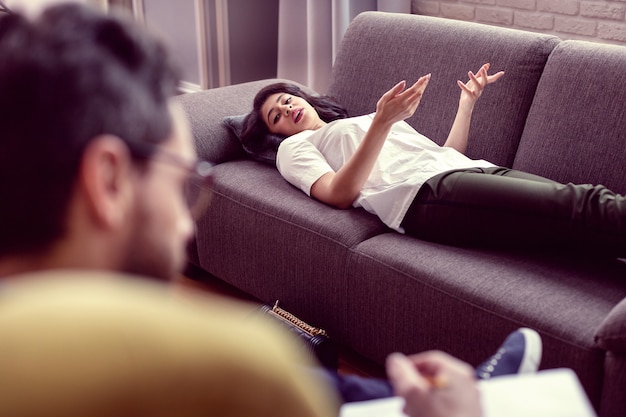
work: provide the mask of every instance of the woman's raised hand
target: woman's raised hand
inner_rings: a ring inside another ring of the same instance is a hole
[[[376,108],[376,117],[380,122],[391,124],[405,119],[413,115],[419,104],[431,75],[428,74],[421,77],[410,87],[406,89],[406,81],[401,81],[388,91],[378,100]]]
[[[405,119],[413,114],[418,106],[431,75],[426,75],[417,80],[411,87],[406,88],[406,81],[400,82],[384,94],[378,101],[376,108],[376,113],[369,128],[358,147],[341,168],[334,172],[328,172],[312,184],[310,192],[313,197],[330,205],[340,208],[349,208],[358,197],[373,168],[394,123]]]
[[[466,84],[461,81],[457,81],[457,83],[461,89],[460,106],[466,105],[472,107],[481,95],[484,89],[487,85],[495,82],[504,75],[504,70],[489,76],[488,71],[491,65],[487,63],[480,68],[476,74],[471,71],[468,72],[469,80]]]

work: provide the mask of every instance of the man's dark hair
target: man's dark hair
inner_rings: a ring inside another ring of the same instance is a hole
[[[0,256],[45,249],[65,232],[68,204],[75,182],[83,153],[89,141],[101,134],[113,134],[127,143],[131,154],[138,156],[137,149],[149,149],[166,139],[172,132],[172,122],[168,106],[169,98],[175,94],[178,78],[163,45],[129,19],[103,14],[90,7],[78,4],[66,4],[47,9],[33,22],[17,13],[4,16],[0,23]]]

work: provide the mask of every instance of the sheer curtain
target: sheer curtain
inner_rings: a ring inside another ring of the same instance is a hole
[[[45,8],[57,4],[66,2],[70,0],[2,0],[2,2],[5,6],[14,11],[27,14],[36,15]],[[91,3],[106,10],[108,6],[107,0],[72,0],[73,2],[80,3]]]
[[[411,5],[411,0],[280,0],[279,7],[278,64],[277,75],[281,78],[285,78],[299,82],[312,88],[316,91],[322,93],[326,92],[332,66],[337,49],[348,25],[355,16],[364,11],[374,10],[403,13],[410,13]]]

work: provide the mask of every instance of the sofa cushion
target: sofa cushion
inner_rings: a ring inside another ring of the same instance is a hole
[[[506,70],[504,78],[489,87],[478,103],[474,112],[467,155],[475,159],[483,158],[500,165],[508,166],[512,163],[537,84],[548,56],[558,41],[556,37],[496,27],[423,16],[390,14],[379,12],[365,12],[354,19],[344,37],[335,61],[328,93],[333,96],[346,107],[350,115],[358,115],[374,111],[377,99],[400,80],[414,81],[421,75],[433,73],[420,105],[412,118],[407,120],[415,129],[442,145],[448,134],[456,112],[460,91],[456,80],[468,81],[468,70],[477,71],[483,63],[491,62],[491,72]],[[391,46],[395,39],[398,49]]]
[[[532,327],[541,333],[545,349],[541,368],[571,367],[577,372],[593,402],[598,405],[602,384],[605,352],[593,344],[594,334],[604,318],[626,295],[626,265],[610,260],[603,262],[584,258],[576,259],[563,255],[484,250],[453,247],[422,241],[403,235],[387,233],[372,237],[350,251],[347,300],[350,326],[344,330],[347,343],[360,353],[381,362],[392,351],[414,352],[432,349],[444,350],[474,365],[479,363],[512,331],[519,327]],[[374,337],[379,341],[374,344],[370,342]]]
[[[626,107],[624,103],[626,91],[626,47],[605,45],[580,41],[565,41],[556,47],[549,59],[540,81],[514,163],[514,168],[538,174],[562,182],[603,184],[617,192],[626,193]]]
[[[240,160],[217,165],[214,169],[214,194],[209,212],[200,220],[196,240],[201,268],[267,303],[280,299],[285,308],[311,324],[324,328],[333,336],[346,326],[346,263],[348,250],[366,239],[389,230],[374,216],[361,209],[338,210],[315,201],[285,181],[274,167],[254,161]]]

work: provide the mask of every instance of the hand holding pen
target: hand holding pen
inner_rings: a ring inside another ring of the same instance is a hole
[[[391,354],[387,359],[386,366],[388,377],[394,388],[395,393],[405,399],[404,412],[410,417],[478,417],[482,414],[478,384],[471,366],[445,353],[438,351],[430,351],[408,356],[397,353]]]

